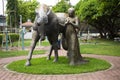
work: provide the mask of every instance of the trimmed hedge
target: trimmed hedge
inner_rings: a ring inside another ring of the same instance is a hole
[[[19,34],[15,33],[11,33],[9,34],[12,42],[14,42],[19,40]]]
[[[8,33],[8,34],[10,37],[12,42],[18,41],[19,39],[19,34],[15,33]],[[5,38],[5,34],[0,34],[0,45],[2,42],[2,38],[4,38]],[[4,37],[3,37],[3,36],[4,36]]]

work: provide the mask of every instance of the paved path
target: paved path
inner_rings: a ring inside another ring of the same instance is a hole
[[[5,68],[5,65],[13,61],[18,60],[24,59],[27,57],[25,56],[15,57],[5,58],[1,58],[0,61],[0,80],[120,80],[120,57],[109,56],[95,55],[83,54],[85,55],[81,55],[85,57],[90,57],[103,59],[111,63],[112,65],[112,67],[111,68],[107,70],[94,72],[88,73],[79,74],[59,75],[39,75],[27,74],[14,72],[10,71]],[[67,55],[65,54],[66,52],[62,50],[61,50],[59,50],[59,55]],[[45,54],[41,54],[43,55],[35,55],[32,57],[42,57],[47,55]]]

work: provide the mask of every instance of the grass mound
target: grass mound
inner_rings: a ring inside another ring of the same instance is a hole
[[[26,61],[27,60],[21,60],[10,63],[7,67],[8,69],[19,72],[23,73],[36,74],[73,74],[84,73],[97,71],[102,70],[108,69],[111,65],[107,62],[103,60],[92,58],[84,58],[90,61],[89,63],[88,61],[88,63],[76,66],[70,66],[68,63],[68,59],[65,57],[59,57],[59,61],[56,63],[51,62],[53,61],[53,57],[52,59],[47,61],[45,57],[41,58],[36,58],[31,60],[32,65],[27,67],[25,66],[24,65]]]

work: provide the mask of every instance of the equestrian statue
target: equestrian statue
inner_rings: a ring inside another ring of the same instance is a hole
[[[35,47],[37,42],[39,41],[37,40],[41,40],[41,41],[45,39],[44,37],[47,36],[48,40],[50,44],[51,45],[50,50],[48,54],[48,58],[49,60],[53,50],[55,54],[54,62],[57,62],[58,60],[58,48],[59,50],[58,43],[58,36],[61,32],[62,34],[62,43],[63,49],[67,50],[67,53],[69,60],[70,65],[75,65],[80,64],[86,62],[83,58],[80,53],[79,42],[78,43],[77,33],[79,29],[79,22],[78,18],[74,16],[74,9],[72,8],[69,9],[68,12],[69,15],[65,14],[66,13],[61,13],[57,14],[53,12],[52,11],[47,5],[43,4],[41,4],[36,10],[36,15],[33,28],[33,32],[32,39],[31,48],[28,54],[27,60],[25,65],[28,66],[32,65],[31,64],[30,59],[31,61],[33,51]]]

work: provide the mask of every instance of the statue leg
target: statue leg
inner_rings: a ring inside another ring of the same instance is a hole
[[[53,50],[54,50],[55,57],[53,62],[57,62],[58,60],[58,35],[54,34],[56,35],[52,34],[52,36],[47,36],[50,44],[51,44],[51,49],[50,50],[48,59],[49,59],[51,55]]]
[[[53,46],[51,44],[50,50],[48,54],[47,60],[50,60],[51,59],[51,55],[53,50]]]
[[[58,60],[58,50],[54,50],[55,56],[54,61],[52,62],[57,62]]]
[[[30,66],[31,65],[30,60],[31,60],[33,51],[36,45],[36,44],[40,38],[40,36],[36,33],[38,32],[34,31],[32,39],[31,48],[28,54],[28,57],[25,65],[28,66]]]
[[[53,48],[52,44],[50,50],[48,54],[47,60],[50,60],[51,59],[52,51],[54,50],[55,58],[53,62],[57,62],[58,60],[58,49],[54,49]]]

